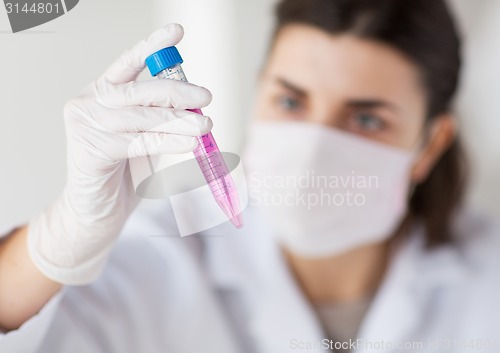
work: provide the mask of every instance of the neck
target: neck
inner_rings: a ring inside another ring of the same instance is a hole
[[[331,257],[317,258],[310,258],[302,257],[285,250],[285,256],[290,267],[304,293],[313,304],[322,303],[342,303],[360,300],[374,294],[382,279],[387,265],[389,242],[385,242],[358,248],[343,254]]]

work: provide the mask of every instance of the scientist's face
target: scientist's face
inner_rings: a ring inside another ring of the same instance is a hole
[[[333,35],[308,25],[295,24],[286,26],[279,32],[262,74],[255,112],[259,120],[282,120],[310,122],[336,128],[362,137],[407,150],[415,149],[420,142],[426,141],[414,166],[412,176],[413,181],[422,181],[438,158],[447,147],[454,134],[453,118],[444,116],[433,119],[433,126],[425,128],[427,102],[425,90],[417,67],[400,52],[385,44],[349,35]],[[430,135],[425,137],[427,129]]]

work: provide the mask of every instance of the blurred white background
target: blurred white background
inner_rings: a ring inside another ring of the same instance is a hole
[[[272,10],[275,0],[181,0],[105,1],[83,0],[71,12],[49,23],[25,32],[11,35],[6,12],[0,8],[0,98],[0,226],[25,221],[32,215],[43,208],[56,197],[64,185],[65,163],[65,147],[62,111],[65,102],[79,93],[84,86],[96,78],[121,52],[161,25],[171,22],[184,24],[186,35],[179,48],[185,60],[184,67],[190,81],[208,87],[214,94],[213,104],[204,111],[215,121],[214,133],[222,150],[236,151],[242,146],[244,126],[250,115],[256,76],[267,48],[268,36],[272,27]],[[497,84],[500,80],[500,45],[497,38],[500,33],[500,0],[451,0],[459,18],[467,41],[465,50],[467,62],[462,89],[457,101],[457,110],[460,116],[462,129],[473,163],[472,203],[495,216],[500,215],[500,188],[495,185],[500,176],[500,139],[496,136],[500,128],[500,120],[496,118]]]

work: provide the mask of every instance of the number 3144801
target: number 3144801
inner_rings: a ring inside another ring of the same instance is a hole
[[[22,4],[16,3],[4,3],[8,14],[15,13],[17,14],[22,13],[36,13],[40,14],[45,13],[49,14],[52,13],[60,13],[61,9],[59,3],[54,4],[50,3],[45,3],[42,2],[38,3],[34,3],[29,5],[26,3]]]

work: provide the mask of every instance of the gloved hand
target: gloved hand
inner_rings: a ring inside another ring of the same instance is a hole
[[[172,24],[158,30],[123,54],[100,78],[84,90],[81,96],[67,103],[64,110],[67,144],[67,180],[62,195],[44,211],[29,222],[28,247],[29,253],[36,266],[48,277],[60,283],[73,285],[89,283],[97,276],[104,265],[112,244],[119,234],[127,218],[138,202],[132,183],[127,158],[151,155],[190,152],[198,146],[196,137],[211,131],[212,123],[209,118],[184,110],[204,107],[211,102],[211,94],[207,89],[180,81],[164,80],[134,81],[144,68],[146,57],[165,47],[176,45],[184,35],[181,25]]]

